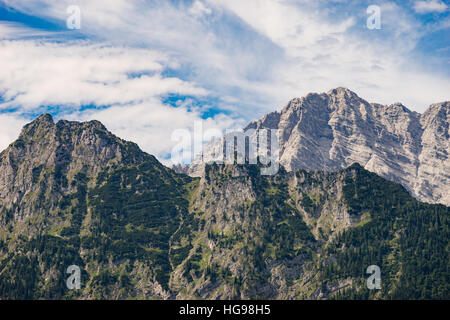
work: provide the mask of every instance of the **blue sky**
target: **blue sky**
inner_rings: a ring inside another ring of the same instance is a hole
[[[33,0],[9,1],[0,1],[0,149],[4,148],[17,137],[22,125],[42,112],[50,112],[57,118],[80,120],[98,119],[117,135],[136,142],[146,151],[156,155],[163,161],[167,160],[175,142],[171,140],[171,132],[180,129],[192,130],[196,121],[203,121],[204,128],[225,129],[242,126],[268,112],[281,109],[290,99],[312,92],[324,92],[339,86],[346,86],[368,101],[386,104],[401,102],[412,110],[423,112],[432,103],[449,100],[450,76],[450,10],[448,1],[434,0],[377,1],[315,0],[178,0],[169,1],[73,0],[67,1]],[[381,29],[367,29],[367,7],[371,5],[379,5]],[[68,30],[66,23],[69,5],[76,5],[80,10],[80,30]]]

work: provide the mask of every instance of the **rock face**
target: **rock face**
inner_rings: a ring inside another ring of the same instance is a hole
[[[89,176],[95,176],[107,166],[117,164],[136,164],[145,160],[142,152],[137,152],[139,149],[136,144],[124,141],[112,135],[100,122],[96,121],[85,123],[62,121],[55,123],[50,115],[43,115],[24,127],[18,139],[8,148],[0,154],[0,208],[8,211],[12,218],[20,220],[30,215],[37,210],[52,210],[52,208],[37,208],[36,204],[43,199],[54,203],[60,196],[74,192],[76,188],[71,183],[80,172]]]
[[[176,172],[182,174],[188,174],[189,168],[189,166],[188,165],[176,164],[174,165],[172,165],[171,169]]]
[[[289,171],[295,171],[299,169],[334,171],[347,167],[356,162],[368,170],[376,173],[387,179],[402,184],[413,196],[422,201],[450,205],[450,101],[431,105],[425,113],[421,114],[409,110],[400,103],[387,106],[367,102],[346,88],[338,88],[322,94],[311,93],[305,97],[292,99],[281,111],[268,114],[261,119],[250,123],[244,130],[277,129],[280,133],[280,163]],[[189,175],[200,176],[203,169],[201,161],[198,157],[190,166]],[[213,142],[203,151],[206,159],[212,152]]]
[[[175,271],[171,279],[174,288],[185,288],[176,297],[182,299],[199,297],[209,299],[247,299],[276,297],[280,299],[313,298],[312,292],[320,291],[317,278],[312,281],[318,271],[314,268],[311,258],[320,251],[323,245],[330,241],[340,233],[370,219],[370,215],[351,211],[347,205],[345,192],[346,182],[355,179],[362,168],[358,165],[337,173],[299,171],[295,173],[288,173],[282,169],[276,177],[262,177],[257,166],[235,165],[214,165],[206,166],[204,174],[192,202],[191,210],[195,219],[199,219],[200,228],[193,233],[193,247],[186,259]],[[206,276],[202,275],[197,265],[193,262],[201,257],[208,265],[215,267],[207,269]],[[184,237],[192,236],[184,232]],[[190,271],[186,276],[186,267]]]

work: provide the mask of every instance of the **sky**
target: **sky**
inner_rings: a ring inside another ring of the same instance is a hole
[[[369,102],[388,104],[399,102],[416,112],[424,112],[430,104],[450,100],[450,2],[441,0],[364,1],[330,0],[148,0],[0,0],[0,151],[18,137],[22,126],[42,113],[51,113],[54,118],[85,121],[94,119],[102,121],[110,131],[122,138],[136,142],[145,151],[155,155],[164,163],[168,165],[174,145],[173,133],[182,128],[191,132],[200,121],[204,130],[240,128],[269,112],[279,110],[293,98],[312,92],[325,92],[337,87],[347,87]],[[379,15],[374,16],[373,6],[379,9]]]

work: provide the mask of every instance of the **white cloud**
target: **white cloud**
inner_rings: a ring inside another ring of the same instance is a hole
[[[448,6],[443,2],[439,0],[420,0],[422,1],[417,1],[415,2],[413,7],[415,11],[415,12],[423,14],[433,12],[443,12],[447,10]]]
[[[0,152],[4,150],[11,143],[18,138],[21,129],[28,121],[21,117],[13,114],[0,114]]]
[[[212,92],[219,97],[219,105],[232,111],[249,120],[284,104],[291,98],[304,95],[310,91],[326,91],[337,86],[347,86],[369,100],[386,103],[400,100],[416,111],[424,111],[432,102],[449,99],[446,95],[449,79],[441,75],[426,72],[411,54],[426,30],[416,18],[400,5],[387,1],[382,2],[382,30],[365,30],[365,8],[349,2],[346,14],[331,11],[324,7],[325,1],[259,0],[198,0],[190,4],[182,2],[155,1],[146,3],[139,1],[78,1],[82,14],[82,33],[116,44],[147,46],[177,59],[185,69],[187,79]],[[13,5],[28,13],[65,19],[65,9],[71,2],[67,0],[55,2],[47,0],[31,1],[25,0]],[[224,101],[235,98],[236,103],[230,104]]]
[[[136,103],[157,96],[169,93],[176,93],[194,95],[202,95],[207,94],[205,90],[194,85],[176,78],[166,78],[161,76],[160,72],[169,65],[176,68],[176,64],[170,62],[165,56],[151,50],[97,45],[81,42],[69,44],[31,41],[0,41],[0,90],[6,102],[0,103],[0,108],[17,107],[24,109],[32,109],[44,105],[66,105],[70,107],[93,104],[98,106],[103,105]]]
[[[448,93],[446,88],[450,87],[450,79],[424,71],[409,55],[422,35],[420,24],[395,3],[383,3],[381,8],[383,28],[389,32],[389,37],[379,37],[376,30],[364,32],[365,38],[348,30],[355,25],[355,20],[351,18],[335,21],[324,13],[312,12],[305,6],[299,6],[293,1],[281,1],[260,0],[254,1],[218,0],[215,1],[234,13],[260,33],[278,45],[284,50],[286,57],[274,70],[270,84],[260,86],[266,93],[270,86],[279,106],[284,105],[289,97],[303,95],[309,92],[323,92],[338,86],[348,87],[370,101],[389,104],[400,100],[413,110],[424,111],[432,102],[448,100]]]
[[[303,10],[292,1],[278,1],[264,0],[250,1],[228,0],[217,0],[216,3],[226,8],[234,13],[263,35],[267,37],[283,48],[289,47],[295,49],[303,48],[328,38],[332,35],[336,35],[343,34],[355,23],[354,18],[349,18],[337,23],[333,23],[327,18],[312,14],[308,10]],[[296,53],[287,51],[288,56]]]
[[[209,15],[213,12],[212,11],[210,8],[206,7],[204,3],[198,0],[195,0],[190,9],[189,8],[189,13],[197,17],[201,17],[205,15]]]

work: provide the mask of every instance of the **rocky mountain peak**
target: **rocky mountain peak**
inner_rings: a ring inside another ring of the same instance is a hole
[[[244,132],[245,131],[249,129],[270,128],[274,129],[277,128],[279,123],[281,114],[280,113],[275,111],[275,112],[270,113],[263,116],[263,118],[259,121],[252,121],[244,128]]]
[[[302,111],[320,113],[321,115],[323,111],[331,112],[333,110],[345,111],[358,107],[362,104],[369,104],[362,99],[355,93],[347,88],[339,87],[331,90],[326,93],[309,93],[305,96],[300,98],[293,98],[281,111],[281,115],[286,114],[297,114]],[[322,110],[321,106],[326,106],[328,110]],[[265,119],[264,115],[263,119]]]
[[[356,93],[347,88],[343,87],[339,87],[328,91],[327,94],[330,98],[332,100],[343,102],[347,102],[356,101],[362,100]]]
[[[16,210],[15,214],[17,219],[32,214],[32,206],[23,205],[20,209],[15,205],[26,199],[30,203],[37,203],[42,198],[49,200],[56,198],[61,194],[73,192],[76,188],[77,177],[83,176],[93,178],[105,169],[119,165],[136,165],[146,161],[157,164],[155,157],[145,153],[134,143],[125,141],[115,136],[110,132],[98,121],[81,122],[60,120],[56,124],[50,114],[45,114],[25,126],[19,138],[0,154],[0,206],[8,210]]]
[[[49,114],[43,114],[30,123],[24,126],[21,132],[20,137],[22,138],[26,136],[30,137],[34,135],[37,131],[43,130],[47,130],[53,127],[54,126],[54,122],[53,117]]]
[[[398,102],[387,106],[368,102],[349,89],[343,87],[339,87],[324,93],[311,93],[301,98],[294,98],[279,112],[269,113],[259,120],[251,122],[245,129],[278,129],[280,133],[280,164],[290,171],[301,169],[335,171],[346,167],[356,162],[368,170],[376,173],[387,179],[401,184],[414,196],[422,201],[450,205],[450,127],[450,102],[444,102],[431,105],[427,111],[421,115]],[[193,176],[201,176],[201,166],[194,160],[188,173]],[[207,147],[203,154],[214,154]]]
[[[42,124],[44,123],[53,124],[54,122],[53,118],[51,114],[43,114],[30,123],[31,125],[36,124]]]
[[[393,110],[399,112],[411,113],[412,111],[410,110],[405,106],[401,103],[399,102],[397,102],[395,103],[388,106],[387,105],[387,109]]]
[[[421,120],[426,122],[429,119],[437,119],[442,121],[446,121],[448,127],[448,123],[450,120],[450,101],[446,101],[446,102],[437,103],[433,104],[422,114],[421,119]]]
[[[310,93],[305,96],[300,98],[298,97],[292,99],[284,106],[280,112],[276,111],[265,115],[259,120],[250,122],[244,129],[244,131],[249,129],[268,128],[275,129],[279,127],[280,119],[284,118],[288,115],[298,114],[302,110],[310,110],[312,113],[317,111],[318,106],[334,102],[343,107],[344,108],[351,107],[356,102],[363,101],[357,94],[347,88],[340,87],[330,90],[326,93]]]
[[[345,87],[338,87],[328,91],[327,94],[330,96],[346,96],[348,97],[357,96],[357,94],[349,89]]]

